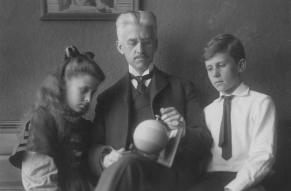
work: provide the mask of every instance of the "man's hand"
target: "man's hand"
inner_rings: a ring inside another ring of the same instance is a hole
[[[106,168],[107,168],[111,165],[119,160],[122,156],[122,154],[125,150],[126,149],[122,148],[118,150],[114,150],[114,149],[108,154],[104,156],[103,162],[103,166]]]
[[[160,110],[161,116],[161,120],[165,123],[166,123],[169,128],[173,130],[175,129],[182,128],[184,131],[183,130],[183,135],[185,135],[185,132],[186,124],[184,119],[182,115],[173,107],[169,107],[165,108],[161,108]]]

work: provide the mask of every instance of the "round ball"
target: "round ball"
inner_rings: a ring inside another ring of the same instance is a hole
[[[168,142],[169,138],[167,132],[166,126],[161,122],[157,120],[146,120],[142,122],[141,122],[136,128],[133,135],[133,139],[135,146],[137,149],[146,153],[151,154],[157,155],[160,151],[164,149]]]

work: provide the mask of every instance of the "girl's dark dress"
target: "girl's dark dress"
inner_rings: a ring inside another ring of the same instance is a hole
[[[88,168],[87,156],[89,148],[89,136],[92,123],[89,121],[77,116],[72,115],[74,114],[59,115],[58,111],[52,112],[45,108],[39,108],[33,115],[32,119],[26,124],[26,127],[22,136],[22,140],[16,149],[15,153],[10,158],[11,163],[17,167],[21,168],[21,165],[26,155],[27,151],[31,151],[49,156],[53,159],[58,172],[56,182],[57,180],[58,189],[62,191],[86,191],[92,190],[92,177]]]

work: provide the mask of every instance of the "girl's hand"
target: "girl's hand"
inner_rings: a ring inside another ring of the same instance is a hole
[[[107,168],[111,165],[119,160],[122,156],[122,154],[125,150],[126,149],[122,148],[118,150],[114,150],[114,149],[108,154],[104,156],[103,162],[103,166],[106,168]]]

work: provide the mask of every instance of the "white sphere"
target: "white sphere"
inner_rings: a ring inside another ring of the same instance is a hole
[[[157,120],[146,120],[142,122],[141,122],[136,128],[133,135],[133,139],[135,146],[137,149],[146,153],[151,154],[157,155],[160,151],[164,149],[168,142],[169,138],[167,132],[166,126],[161,122]]]

